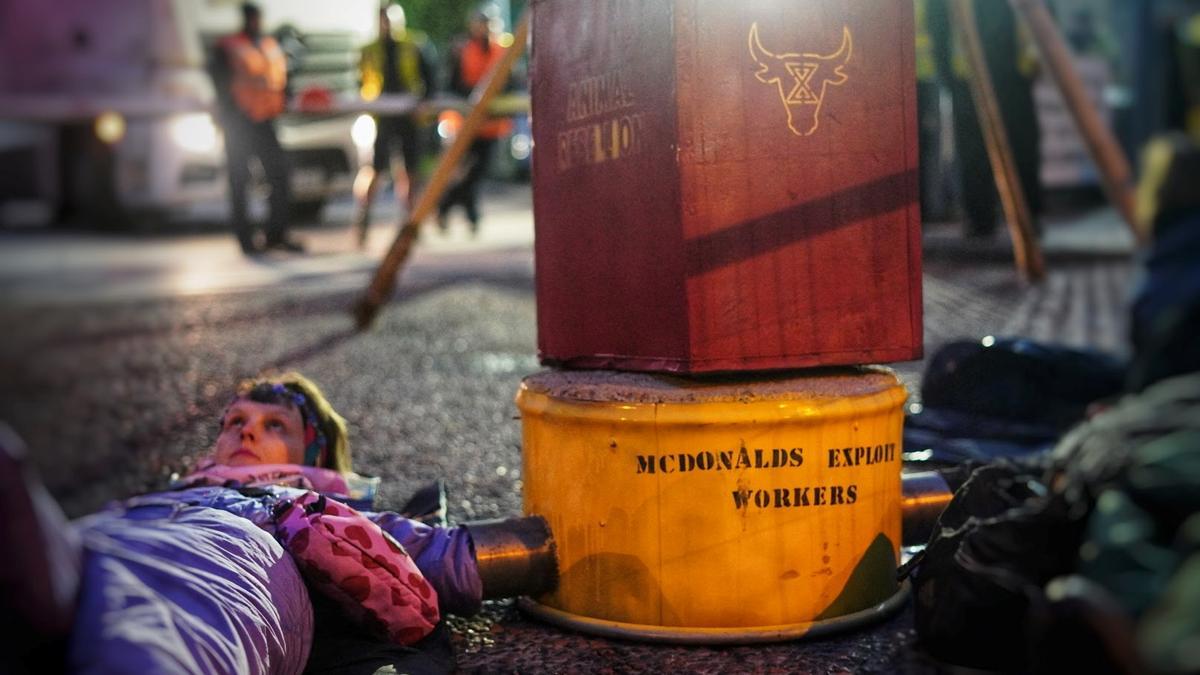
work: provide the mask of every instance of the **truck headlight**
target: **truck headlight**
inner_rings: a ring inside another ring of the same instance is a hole
[[[374,119],[369,114],[362,114],[354,122],[351,129],[351,137],[356,147],[360,150],[366,150],[372,148],[376,138],[377,131]]]
[[[523,133],[517,133],[512,136],[511,145],[511,153],[513,158],[518,161],[523,161],[529,158],[531,153],[532,143],[530,137]]]
[[[185,151],[201,154],[214,152],[217,148],[218,133],[212,117],[209,113],[189,113],[174,117],[170,122],[169,131],[172,141]]]
[[[94,123],[94,132],[99,140],[106,144],[111,145],[115,144],[121,140],[124,136],[126,131],[126,122],[123,116],[116,112],[111,111],[107,111],[100,114],[96,119]]]

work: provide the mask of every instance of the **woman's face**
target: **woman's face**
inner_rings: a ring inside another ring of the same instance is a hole
[[[301,414],[296,407],[237,399],[226,411],[221,430],[215,445],[214,456],[216,463],[233,466],[286,463],[302,464],[304,459],[304,430]]]

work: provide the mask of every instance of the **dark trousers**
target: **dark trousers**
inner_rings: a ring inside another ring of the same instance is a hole
[[[1041,159],[1040,155],[1041,135],[1031,81],[1021,76],[996,79],[997,95],[1001,102],[1001,111],[1008,137],[1013,150],[1018,177],[1034,222],[1035,228],[1040,232],[1038,216],[1042,211],[1043,193],[1040,175]]]
[[[918,80],[917,87],[918,128],[921,216],[923,221],[944,220],[947,216],[947,195],[945,187],[945,177],[941,155],[940,85],[936,81],[928,80]]]
[[[496,139],[477,138],[472,144],[465,159],[468,164],[465,174],[443,196],[439,204],[439,214],[443,217],[455,204],[462,204],[473,229],[477,227],[479,222],[478,203],[478,184],[486,173]]]
[[[310,590],[314,613],[314,633],[312,647],[304,675],[371,675],[390,665],[394,672],[416,675],[441,675],[455,671],[455,655],[450,632],[444,621],[439,622],[432,633],[412,646],[401,646],[368,636],[363,629],[345,615],[334,603],[319,592]]]
[[[267,245],[282,241],[287,233],[290,197],[289,170],[286,156],[278,141],[272,121],[253,122],[235,114],[224,116],[224,127],[232,227],[244,251],[253,250],[253,227],[248,220],[247,207],[247,193],[250,176],[249,163],[252,157],[258,157],[270,189],[269,202],[269,216],[265,230]]]
[[[989,236],[996,230],[999,203],[995,180],[969,84],[956,78],[951,85],[954,114],[954,132],[962,182],[962,203],[965,221],[965,232],[970,236]],[[996,79],[994,83],[1006,134],[1012,153],[1018,179],[1034,222],[1035,230],[1039,230],[1037,217],[1041,210],[1042,194],[1040,179],[1040,132],[1029,83],[1024,81]]]
[[[961,203],[963,211],[965,233],[970,236],[991,235],[997,226],[997,195],[991,166],[969,83],[962,79],[954,79],[951,84],[954,126],[954,137],[961,181]]]
[[[974,4],[977,24],[983,44],[986,61],[1020,185],[1037,229],[1037,216],[1041,209],[1040,158],[1040,134],[1032,90],[1033,82],[1019,67],[1019,55],[1022,48],[1018,39],[1017,19],[1008,3],[989,0],[976,0]],[[979,121],[968,83],[955,77],[951,84],[954,112],[955,140],[959,156],[962,180],[962,201],[967,235],[991,235],[996,229],[999,203],[993,175]]]
[[[398,151],[401,155],[405,169],[411,180],[415,179],[419,166],[419,134],[415,120],[410,116],[375,116],[377,132],[373,153],[373,168],[378,172],[390,171],[390,163],[394,152]]]

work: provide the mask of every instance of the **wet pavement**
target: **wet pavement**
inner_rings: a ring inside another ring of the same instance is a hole
[[[22,273],[0,264],[0,322],[7,328],[0,342],[0,418],[9,421],[23,437],[53,494],[73,517],[83,514],[111,499],[158,487],[209,447],[232,382],[270,369],[297,369],[316,379],[349,422],[356,469],[383,477],[382,503],[395,506],[420,485],[439,477],[447,481],[452,521],[518,515],[521,508],[520,425],[512,399],[521,377],[537,370],[530,215],[516,206],[508,229],[497,228],[475,241],[461,231],[444,240],[428,231],[394,298],[368,332],[354,333],[349,308],[374,265],[370,256],[347,251],[349,231],[329,225],[303,232],[313,249],[327,257],[272,259],[265,274],[248,268],[226,236],[210,233],[151,239],[147,250],[102,252],[114,242],[102,237],[92,246],[39,233],[3,233],[0,258],[30,261]],[[947,339],[1016,334],[1119,352],[1126,350],[1123,301],[1132,277],[1132,262],[1110,219],[1091,235],[1078,234],[1071,248],[1053,238],[1080,225],[1078,220],[1052,227],[1047,237],[1049,278],[1037,287],[1018,281],[1001,240],[954,245],[954,236],[929,228],[924,292],[927,353]],[[935,668],[915,650],[910,608],[879,625],[842,636],[766,646],[719,648],[653,646],[587,637],[537,623],[505,602],[489,604],[480,617],[453,620],[461,670],[469,672],[930,672]],[[224,263],[234,268],[195,287],[172,286],[181,269],[218,269]],[[915,393],[923,363],[894,364]],[[373,254],[386,246],[387,229],[380,225],[373,234]],[[70,272],[54,289],[47,260]]]
[[[244,257],[226,226],[212,219],[183,219],[134,232],[98,233],[89,229],[44,227],[0,228],[0,286],[10,303],[72,304],[236,293],[274,287],[351,290],[363,287],[396,234],[399,211],[386,192],[377,199],[366,248],[358,249],[356,237],[347,226],[355,212],[349,197],[329,204],[315,221],[299,223],[292,233],[308,248],[304,255],[273,253],[253,258]],[[459,273],[481,267],[516,264],[532,268],[531,193],[527,184],[491,184],[484,194],[486,224],[475,236],[455,210],[445,231],[427,225],[407,267],[406,275]]]

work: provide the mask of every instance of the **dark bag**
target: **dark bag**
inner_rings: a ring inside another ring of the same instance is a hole
[[[1041,481],[1042,467],[1003,461],[977,468],[957,492],[941,518],[926,549],[900,571],[910,575],[914,589],[916,626],[921,646],[938,659],[965,666],[1019,670],[1027,668],[1025,621],[1031,602],[1037,602],[1045,582],[1072,569],[1079,547],[1079,525],[1066,516],[1064,502],[1050,497]]]
[[[920,643],[933,657],[961,665],[1024,672],[1196,672],[1200,660],[1186,661],[1177,645],[1200,624],[1200,441],[1200,377],[1200,373],[1168,379],[1128,398],[1067,434],[1052,453],[1035,461],[997,462],[974,469],[942,514],[926,549],[900,570],[912,580],[915,593],[915,622]]]
[[[980,341],[947,343],[930,360],[922,381],[921,393],[924,407],[944,409],[1037,425],[1049,425],[1063,431],[1083,419],[1088,406],[1094,402],[1118,395],[1123,389],[1125,370],[1122,361],[1100,352],[1039,343],[1023,338],[1000,338],[986,346]]]

